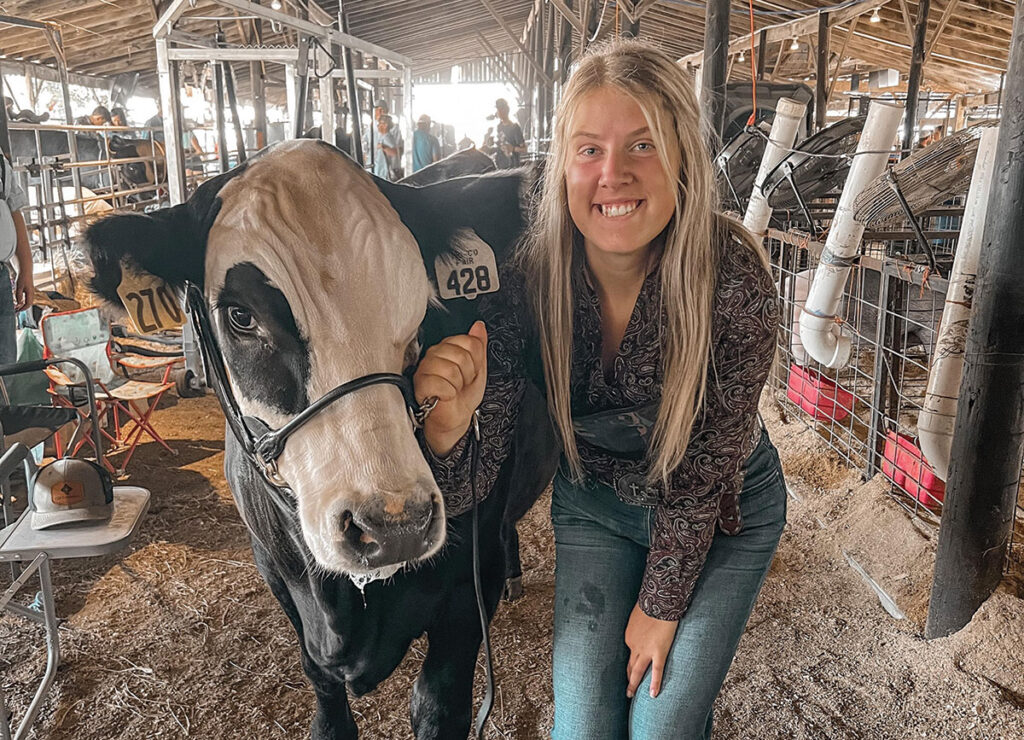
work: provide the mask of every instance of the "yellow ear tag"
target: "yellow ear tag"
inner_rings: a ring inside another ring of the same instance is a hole
[[[122,278],[118,289],[118,293],[138,333],[149,334],[182,326],[185,320],[185,315],[173,290],[161,279],[151,274],[134,271],[122,266]]]

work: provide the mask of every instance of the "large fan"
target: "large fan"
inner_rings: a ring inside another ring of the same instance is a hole
[[[936,268],[935,258],[930,244],[924,236],[916,215],[953,197],[966,193],[970,182],[982,132],[996,122],[983,122],[941,139],[915,152],[867,185],[855,201],[853,218],[869,227],[900,216],[905,217],[913,229],[923,252],[928,256],[932,269]]]
[[[817,232],[807,203],[830,194],[842,186],[851,167],[850,157],[856,149],[867,117],[856,117],[843,120],[826,128],[805,140],[767,174],[762,189],[772,210],[797,211],[802,212],[812,233]]]
[[[720,192],[734,203],[737,211],[741,213],[745,211],[765,150],[767,137],[770,131],[770,126],[765,120],[755,124],[762,134],[748,126],[732,138],[715,158],[715,162],[718,168],[717,177]]]

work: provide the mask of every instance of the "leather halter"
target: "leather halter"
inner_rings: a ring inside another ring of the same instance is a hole
[[[185,289],[188,312],[203,358],[208,383],[215,391],[230,428],[249,461],[258,470],[269,485],[280,491],[291,491],[290,486],[278,471],[277,462],[289,437],[329,405],[349,394],[374,385],[392,385],[400,389],[414,427],[419,428],[438,400],[432,397],[419,404],[415,398],[411,379],[404,375],[393,373],[371,373],[341,384],[328,392],[276,430],[258,417],[243,415],[231,389],[222,352],[215,334],[203,294],[196,285],[186,281]]]

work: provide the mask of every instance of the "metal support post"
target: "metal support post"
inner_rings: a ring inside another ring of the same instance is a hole
[[[907,96],[904,123],[904,135],[902,141],[902,150],[901,159],[908,157],[915,143],[914,137],[917,120],[918,99],[923,75],[923,69],[925,58],[925,42],[930,0],[919,0],[912,55],[907,86]]]
[[[361,124],[362,120],[360,109],[358,91],[354,71],[352,49],[347,46],[342,49],[343,64],[346,82],[349,116],[351,127],[352,155],[361,166],[365,165],[363,153]],[[348,34],[349,28],[347,14],[339,10],[339,23],[343,33]]]
[[[239,164],[246,161],[246,150],[235,90],[234,78],[232,69],[229,62],[221,62],[228,104],[230,108],[233,122],[233,126],[236,138],[237,154]]]
[[[161,37],[155,40],[158,66],[158,78],[161,100],[164,136],[165,158],[167,173],[169,198],[171,205],[176,205],[184,202],[186,194],[184,160],[182,149],[182,124],[179,100],[178,66],[168,58],[168,40]]]
[[[716,151],[720,148],[724,125],[724,121],[728,52],[729,17],[730,5],[729,0],[708,0],[706,7],[704,49],[702,69],[701,108],[706,124],[706,130],[710,132],[712,139],[709,143],[712,151]]]

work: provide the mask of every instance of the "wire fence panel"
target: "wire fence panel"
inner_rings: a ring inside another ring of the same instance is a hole
[[[892,498],[914,517],[935,526],[941,517],[945,486],[925,459],[918,444],[918,418],[924,404],[930,369],[948,284],[912,253],[903,253],[898,242],[867,242],[847,282],[838,315],[839,331],[852,341],[850,361],[841,370],[827,369],[805,351],[799,336],[799,317],[824,245],[801,232],[770,230],[766,242],[782,304],[782,321],[776,365],[769,382],[782,409],[809,427],[851,467],[860,470],[866,478],[881,472],[890,482]],[[939,209],[937,231],[928,233],[944,267],[951,259],[957,218]],[[1008,563],[1024,564],[1024,496],[1019,496],[1012,538],[1007,555]]]

